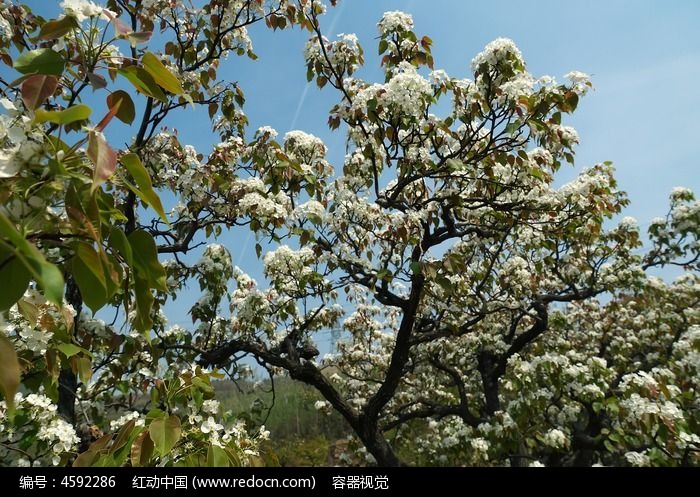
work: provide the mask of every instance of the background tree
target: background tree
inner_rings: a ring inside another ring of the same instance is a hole
[[[669,215],[653,221],[645,254],[635,220],[609,221],[629,203],[614,181],[611,163],[595,165],[561,188],[554,185],[556,170],[574,160],[575,130],[561,123],[591,86],[586,74],[571,72],[565,84],[529,75],[520,52],[510,39],[496,39],[472,60],[473,79],[458,79],[434,68],[430,38],[415,35],[410,15],[388,11],[378,24],[385,83],[370,83],[354,77],[364,53],[354,34],[325,39],[318,20],[326,7],[316,1],[212,1],[201,7],[168,0],[109,1],[106,11],[85,0],[66,0],[62,19],[47,21],[16,5],[3,10],[4,60],[19,71],[20,80],[5,83],[0,194],[5,202],[0,214],[2,298],[5,315],[1,385],[9,404],[3,412],[1,457],[17,462],[63,464],[81,452],[74,464],[255,464],[258,439],[265,435],[224,416],[213,397],[210,376],[239,376],[249,355],[271,374],[287,374],[316,388],[326,400],[316,407],[337,410],[353,429],[368,460],[382,464],[697,464],[700,445],[697,402],[699,329],[698,240],[699,204],[688,189],[673,190]],[[347,157],[337,172],[328,162],[323,141],[302,131],[291,131],[278,141],[276,131],[264,126],[247,139],[242,91],[234,84],[216,82],[221,59],[230,51],[253,56],[245,26],[261,20],[274,29],[297,24],[313,33],[305,49],[309,80],[336,89],[341,100],[330,112],[329,127],[347,132]],[[226,247],[210,243],[195,264],[179,257],[232,226],[248,226],[256,236],[267,283],[261,286],[234,264]],[[171,114],[190,105],[207,105],[220,141],[207,156],[180,142],[175,131],[162,128]],[[203,295],[192,307],[193,328],[167,327],[161,310],[191,279],[198,282]],[[138,124],[135,140],[119,152],[106,143],[109,120],[114,118]],[[321,358],[313,336],[341,324],[347,332],[337,354]],[[105,95],[104,118],[91,126],[86,87]],[[679,265],[684,275],[672,284],[646,274],[650,269]],[[112,305],[118,316],[110,326],[89,315],[83,304],[93,311]],[[165,44],[161,55],[148,44],[151,30],[161,30]],[[140,94],[113,88],[114,80],[130,84]],[[175,206],[166,212],[158,194]],[[20,375],[25,394],[15,394]]]

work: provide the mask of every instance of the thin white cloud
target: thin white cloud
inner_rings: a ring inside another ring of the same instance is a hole
[[[304,87],[302,92],[292,119],[290,125],[291,130],[295,129],[297,123],[309,92],[312,82],[308,82]],[[340,7],[335,10],[335,14],[327,31],[326,36],[331,37],[334,35],[338,24],[347,4],[347,1],[343,1],[340,6]]]

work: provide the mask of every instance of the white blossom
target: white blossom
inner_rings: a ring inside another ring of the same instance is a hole
[[[96,4],[89,0],[62,0],[60,6],[64,11],[65,15],[73,17],[80,23],[88,18],[102,15],[104,8]]]
[[[411,15],[400,11],[389,11],[384,13],[377,26],[381,35],[384,35],[395,32],[409,31],[413,29],[414,22]]]

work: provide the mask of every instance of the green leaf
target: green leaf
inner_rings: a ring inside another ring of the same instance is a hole
[[[122,90],[117,90],[107,96],[107,106],[111,109],[117,106],[119,107],[115,114],[118,119],[127,124],[131,124],[135,118],[135,107],[133,101],[128,93]]]
[[[94,170],[92,190],[95,190],[115,172],[117,165],[117,154],[109,145],[105,140],[103,134],[97,131],[91,130],[88,136],[88,143],[87,154],[94,165]]]
[[[116,71],[132,83],[133,86],[140,92],[165,103],[167,102],[167,97],[156,83],[152,76],[143,68],[134,66],[131,66],[119,69]]]
[[[109,451],[112,455],[121,448],[128,442],[133,430],[135,426],[135,420],[131,419],[121,427],[117,433],[111,446]]]
[[[181,95],[184,91],[180,82],[174,74],[161,62],[157,56],[150,52],[146,52],[142,58],[142,63],[145,69],[152,77],[156,83],[164,89],[176,95]]]
[[[87,352],[83,348],[76,345],[72,343],[65,342],[57,345],[56,348],[68,358],[76,355],[82,352]]]
[[[91,114],[92,110],[88,105],[82,104],[78,104],[61,111],[47,111],[43,109],[36,109],[34,121],[39,123],[50,122],[61,125],[68,124],[74,122],[88,119]]]
[[[530,175],[538,179],[543,180],[545,179],[545,174],[542,170],[537,167],[534,167],[530,169]]]
[[[94,313],[105,305],[109,299],[103,266],[99,255],[92,246],[86,243],[80,243],[76,250],[76,255],[72,261],[72,273],[79,288],[84,301],[87,305]]]
[[[446,164],[450,169],[454,171],[463,170],[465,166],[466,165],[462,162],[458,160],[452,159],[447,159]]]
[[[139,277],[135,271],[134,278],[134,290],[136,306],[136,315],[133,322],[133,326],[137,330],[145,333],[152,329],[153,323],[151,316],[151,311],[154,301],[154,297],[151,291],[151,288],[147,281]]]
[[[58,305],[62,304],[64,281],[61,271],[54,265],[48,262],[39,250],[19,233],[12,222],[0,210],[0,235],[7,237],[12,244],[17,248],[17,254],[28,269],[34,279],[39,285],[43,291],[44,295],[49,301]]]
[[[144,202],[155,210],[164,222],[169,223],[160,199],[153,189],[150,176],[137,155],[133,153],[129,153],[121,158],[122,163],[134,179],[138,187],[135,192]]]
[[[378,48],[378,54],[381,55],[388,49],[388,42],[386,39],[382,39],[379,43]]]
[[[48,21],[41,27],[40,31],[39,38],[43,40],[50,40],[62,37],[73,29],[78,27],[78,24],[73,16],[65,16],[60,19]]]
[[[148,431],[144,431],[138,435],[131,445],[131,462],[133,467],[141,467],[147,465],[152,457],[154,449],[154,444],[150,436]]]
[[[99,452],[92,450],[88,450],[78,455],[74,462],[73,461],[72,467],[91,467],[96,461],[99,457]]]
[[[413,274],[420,275],[422,271],[422,266],[420,262],[412,261],[409,265],[410,268]]]
[[[133,266],[133,254],[131,246],[124,232],[119,228],[115,226],[112,229],[110,233],[109,242],[112,247],[113,248],[118,251],[129,266]]]
[[[438,285],[442,287],[442,288],[445,292],[450,293],[452,292],[453,288],[452,282],[446,277],[442,275],[438,275],[435,281]]]
[[[86,357],[76,357],[76,362],[78,373],[79,378],[84,384],[88,384],[88,383],[92,377],[92,364],[90,359]]]
[[[14,346],[3,334],[0,334],[0,389],[4,395],[7,407],[11,415],[14,411],[14,398],[20,382],[20,366]]]
[[[150,287],[157,289],[163,292],[167,292],[166,277],[165,271],[158,259],[156,246],[153,237],[145,231],[141,230],[137,230],[129,235],[128,239],[133,250],[134,262],[134,266],[138,273],[150,283]]]
[[[39,75],[31,75],[31,76],[22,82],[21,87],[21,93],[22,99],[26,107],[33,110],[38,108],[48,98],[53,95],[56,90],[58,84],[58,80],[55,76]]]
[[[229,467],[229,459],[228,455],[224,449],[216,445],[211,444],[208,449],[207,456],[207,467]]]
[[[14,62],[14,68],[18,71],[24,74],[29,74],[33,73],[59,76],[63,73],[65,62],[63,58],[60,54],[49,48],[41,48],[22,53]]]
[[[19,257],[12,251],[5,248],[4,244],[0,244],[0,283],[0,311],[7,310],[21,298],[26,290],[31,280],[31,274],[29,270]]]
[[[158,418],[153,420],[149,427],[149,431],[150,437],[158,454],[161,456],[168,454],[175,446],[181,437],[181,426],[180,419],[174,414],[167,418]]]

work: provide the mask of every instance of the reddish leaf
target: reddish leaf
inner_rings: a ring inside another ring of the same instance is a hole
[[[21,93],[22,99],[26,107],[33,110],[37,108],[48,98],[55,93],[58,83],[58,79],[56,76],[36,74],[31,76],[22,82],[21,87]]]
[[[218,103],[214,102],[211,102],[208,106],[208,113],[210,118],[213,118],[216,113],[218,110]]]
[[[103,131],[104,129],[118,112],[122,102],[120,99],[115,106],[109,108],[109,110],[107,113],[95,127],[96,131]]]
[[[128,25],[114,16],[112,12],[105,10],[103,12],[105,16],[109,18],[110,22],[114,25],[116,38],[128,39],[132,47],[134,47],[138,44],[146,42],[152,37],[152,31],[134,32],[132,28]]]
[[[131,461],[133,467],[137,467],[146,466],[152,457],[154,449],[154,445],[152,440],[148,431],[145,430],[136,437],[133,442],[131,448]]]
[[[97,74],[93,73],[88,73],[87,76],[89,81],[91,85],[95,90],[105,88],[107,85],[105,78]]]
[[[144,43],[149,41],[152,35],[152,31],[146,31],[142,32],[134,32],[125,36],[129,41],[131,46],[134,47],[139,44]]]
[[[115,33],[117,37],[122,37],[134,31],[125,23],[117,18],[110,10],[104,9],[103,13],[109,20],[113,24],[115,29]]]
[[[78,455],[74,461],[71,467],[90,467],[99,457],[99,453],[92,450],[88,450]]]
[[[133,101],[127,92],[122,90],[118,90],[107,96],[107,104],[110,109],[117,108],[116,117],[123,122],[130,125],[135,119],[135,109]]]
[[[109,145],[105,140],[103,134],[92,129],[89,133],[87,155],[94,164],[93,191],[97,188],[115,172],[117,165],[117,154]]]

